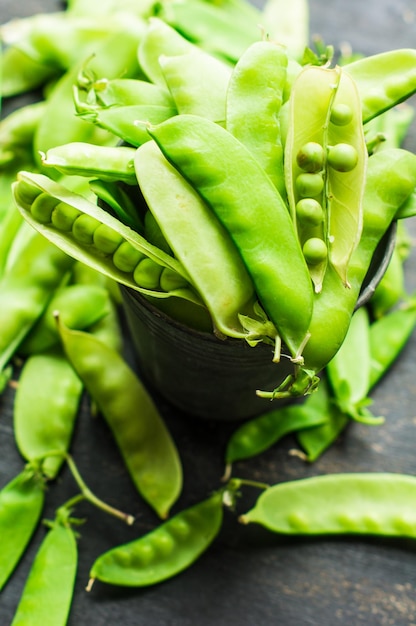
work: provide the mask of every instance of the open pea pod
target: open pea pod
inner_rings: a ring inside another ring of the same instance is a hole
[[[336,68],[331,69],[315,66],[306,66],[294,82],[289,103],[289,128],[285,146],[285,178],[289,204],[299,241],[303,251],[316,292],[321,291],[328,260],[328,205],[326,191],[326,152],[328,144],[328,128],[331,109],[340,80],[340,70]],[[306,97],[309,104],[305,108]]]
[[[342,70],[331,112],[328,130],[327,168],[328,227],[329,249],[329,259],[345,285],[348,285],[348,267],[351,256],[359,241],[362,231],[363,211],[362,207],[368,156],[363,128],[360,96],[354,80]]]
[[[180,262],[151,244],[144,238],[108,213],[82,196],[72,192],[63,186],[42,175],[20,172],[17,181],[13,187],[15,201],[24,218],[37,230],[50,241],[69,255],[120,283],[149,296],[163,298],[175,296],[200,304],[201,300],[192,286],[188,275]]]
[[[365,123],[401,102],[405,101],[416,92],[416,49],[399,49],[361,58],[345,66],[344,71],[356,82],[362,103],[362,119]]]

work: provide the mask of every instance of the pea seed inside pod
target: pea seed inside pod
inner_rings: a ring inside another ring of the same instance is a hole
[[[86,214],[80,214],[76,219],[73,224],[72,229],[72,233],[75,239],[82,244],[91,245],[93,244],[93,238],[95,230],[100,226],[100,222],[94,218]]]
[[[113,254],[115,251],[123,241],[123,237],[121,235],[105,224],[100,224],[94,232],[93,237],[93,242],[97,249],[105,253],[109,254]]]
[[[54,208],[51,215],[51,221],[54,226],[59,230],[64,231],[71,231],[76,218],[80,215],[80,211],[68,204],[64,202],[58,202]]]
[[[16,187],[15,193],[17,201],[23,205],[27,206],[31,206],[35,199],[41,194],[41,190],[37,187],[29,182],[25,180],[20,179]]]
[[[306,197],[311,198],[315,197],[322,193],[324,185],[323,178],[320,173],[303,173],[296,177],[295,183],[296,189],[299,195],[304,198]]]
[[[340,103],[339,104],[335,104],[332,108],[330,116],[330,121],[335,125],[340,126],[344,126],[351,122],[353,117],[353,112],[350,106],[346,104]]]
[[[116,250],[113,255],[113,262],[115,267],[121,271],[129,273],[129,272],[133,272],[136,267],[145,257],[143,253],[136,249],[127,241],[123,241]]]
[[[59,200],[45,192],[38,195],[33,202],[30,209],[31,213],[35,220],[43,224],[49,224],[51,221],[52,212]]]
[[[147,289],[159,289],[160,276],[164,268],[149,258],[144,258],[137,266],[133,274],[133,278],[136,283],[140,286]]]
[[[297,152],[296,160],[299,167],[306,172],[311,173],[315,173],[321,171],[323,168],[325,160],[325,152],[323,146],[316,142],[308,142]]]
[[[328,150],[327,160],[329,165],[338,172],[348,172],[354,169],[358,162],[358,154],[356,149],[352,145],[344,143],[340,143],[329,147]]]
[[[302,249],[306,262],[310,265],[316,265],[326,260],[328,253],[327,247],[324,241],[317,237],[310,237],[304,244]]]
[[[297,202],[296,207],[296,214],[297,218],[301,224],[312,226],[316,226],[320,225],[323,221],[324,217],[324,213],[322,205],[318,201],[313,198],[303,198]]]

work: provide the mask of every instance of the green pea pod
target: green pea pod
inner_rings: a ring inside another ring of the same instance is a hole
[[[266,0],[263,6],[261,14],[261,19],[257,22],[262,24],[271,40],[278,41],[286,47],[289,56],[301,61],[305,50],[309,42],[310,37],[309,26],[309,4],[307,0],[295,0],[289,3],[284,0]]]
[[[90,78],[90,73],[87,66],[78,83],[78,88],[86,92],[89,104],[94,103],[99,107],[142,105],[156,105],[170,107],[174,107],[174,103],[171,95],[167,89],[142,79],[128,78],[115,78],[111,79],[104,77],[99,78],[94,75]]]
[[[46,626],[65,626],[68,622],[76,576],[78,559],[76,539],[74,531],[70,528],[70,522],[65,518],[63,513],[58,513],[58,519],[50,524],[51,528],[42,542],[33,562],[18,605],[11,626],[26,626],[30,624],[42,624]]]
[[[348,416],[332,401],[332,396],[329,391],[327,381],[322,379],[316,392],[307,397],[305,403],[308,409],[310,404],[316,405],[321,415],[325,417],[325,422],[318,426],[305,429],[299,429],[296,435],[297,440],[306,455],[306,460],[311,463],[317,460],[339,437],[346,427],[350,420]]]
[[[188,299],[199,304],[200,300],[188,281],[188,274],[177,260],[150,244],[141,236],[123,224],[111,215],[82,196],[74,193],[63,186],[42,175],[20,172],[18,180],[14,185],[14,194],[16,203],[24,218],[45,237],[73,257],[120,283],[151,296],[160,297],[168,297],[174,295]],[[168,268],[182,279],[182,286],[167,292],[160,289],[159,280],[163,268]],[[156,269],[155,280],[146,274],[149,265]],[[30,190],[28,197],[24,196],[28,186]],[[146,268],[142,269],[142,261],[146,261]]]
[[[150,135],[155,139],[165,156],[183,175],[202,196],[226,228],[237,247],[251,276],[261,303],[288,348],[293,359],[299,359],[307,337],[312,310],[312,289],[308,270],[298,243],[291,219],[284,202],[267,175],[247,149],[229,132],[209,120],[190,115],[178,115],[149,130]],[[276,244],[284,241],[282,247]]]
[[[225,103],[228,84],[232,68],[220,60],[200,50],[196,50],[185,54],[172,56],[162,55],[159,60],[166,83],[172,95],[178,113],[188,113],[202,116],[224,125],[225,115]],[[201,84],[201,76],[205,77]]]
[[[374,322],[370,327],[370,338],[371,364],[370,371],[369,388],[375,386],[390,368],[407,343],[416,325],[416,307],[415,303],[412,299],[409,303],[405,303],[401,306],[386,314]]]
[[[365,307],[361,307],[353,315],[345,340],[336,354],[328,364],[326,370],[332,389],[334,400],[342,411],[351,418],[367,424],[378,424],[383,422],[384,418],[374,418],[365,407],[369,402],[367,396],[370,386],[370,364],[371,360],[370,341],[370,323],[368,311]]]
[[[278,442],[282,438],[288,434],[303,429],[313,428],[326,422],[326,414],[320,410],[319,396],[318,391],[308,396],[304,403],[285,406],[272,410],[242,424],[233,434],[227,444],[225,459],[227,466],[236,461],[249,458],[259,454]]]
[[[170,163],[166,160],[154,141],[145,144],[136,151],[135,164],[139,185],[149,207],[158,222],[163,233],[175,253],[176,258],[182,261],[210,312],[217,332],[228,336],[243,337],[247,334],[239,321],[239,314],[255,315],[253,310],[254,298],[254,287],[238,252],[225,229],[198,194]]]
[[[228,87],[226,106],[226,128],[249,149],[269,176],[284,199],[286,195],[283,168],[283,150],[281,138],[279,115],[286,83],[288,59],[284,48],[270,41],[261,41],[253,44],[242,54],[233,71]]]
[[[38,524],[43,507],[45,494],[43,481],[29,465],[0,491],[0,532],[2,540],[2,549],[0,553],[0,589],[2,589],[13,572],[26,548]]]
[[[416,92],[416,49],[399,49],[361,58],[346,65],[343,69],[356,83],[362,104],[362,118],[365,123],[401,102],[405,101]]]
[[[340,70],[313,66],[307,66],[300,72],[293,85],[289,103],[290,107],[288,133],[285,145],[285,179],[290,209],[302,250],[310,239],[322,241],[324,253],[321,258],[307,258],[309,270],[316,292],[320,293],[327,266],[328,228],[329,223],[327,196],[325,188],[327,173],[325,165],[325,155],[328,145],[328,128],[331,109],[340,80]],[[317,205],[318,219],[305,219],[300,209],[304,206],[306,200]],[[309,99],[305,108],[305,97]]]
[[[45,108],[45,102],[41,101],[23,106],[15,110],[0,121],[0,161],[2,168],[7,164],[13,163],[21,157],[21,153],[32,150],[32,144],[36,128],[44,114]]]
[[[57,75],[56,68],[50,65],[39,62],[26,54],[14,46],[9,46],[1,51],[2,71],[2,76],[0,89],[2,97],[11,97],[31,91],[42,86]]]
[[[56,288],[60,286],[73,264],[73,259],[57,248],[40,235],[36,233],[31,239],[21,255],[0,281],[0,325],[2,329],[0,336],[0,372],[5,367],[20,345],[44,311]]]
[[[16,394],[14,408],[14,435],[19,452],[28,462],[43,457],[42,471],[50,479],[55,478],[64,460],[64,454],[68,451],[79,408],[83,386],[79,378],[59,348],[28,357],[23,367]],[[53,453],[62,452],[62,457]]]
[[[416,480],[413,476],[375,472],[369,473],[330,474],[281,483],[267,488],[260,496],[252,509],[240,517],[242,524],[257,523],[276,533],[302,535],[356,534],[415,538],[416,521],[413,500],[416,494]]]
[[[97,285],[72,284],[63,286],[55,292],[42,316],[31,330],[19,348],[19,354],[25,355],[39,353],[52,347],[59,343],[59,338],[53,313],[58,310],[65,324],[81,330],[89,328],[109,312],[109,296],[107,290]]]
[[[206,551],[221,529],[223,515],[222,492],[219,491],[200,503],[182,511],[147,534],[126,544],[118,546],[99,556],[91,567],[89,590],[96,579],[108,584],[130,587],[141,587],[153,585],[175,576],[194,563],[201,554]]]
[[[310,329],[311,337],[304,349],[305,366],[317,372],[321,371],[335,355],[345,338],[360,291],[362,283],[368,270],[375,249],[394,218],[397,210],[413,191],[416,183],[416,156],[404,149],[388,149],[376,153],[369,157],[363,203],[364,214],[363,221],[363,229],[360,242],[352,256],[349,269],[350,288],[345,288],[335,271],[329,265],[326,273],[322,293],[316,295]]]
[[[260,38],[261,34],[257,21],[246,20],[244,17],[239,19],[232,19],[219,7],[212,3],[208,3],[201,0],[192,0],[192,2],[181,2],[172,0],[163,12],[163,4],[160,17],[185,37],[206,51],[235,64],[246,48]]]
[[[148,21],[148,26],[138,46],[138,60],[140,66],[148,78],[151,82],[166,88],[166,84],[162,69],[159,60],[162,55],[170,56],[186,54],[195,51],[196,47],[176,30],[160,18],[154,17],[150,17]]]
[[[170,508],[180,493],[182,485],[182,474],[181,463],[174,443],[156,406],[142,383],[120,354],[94,336],[84,332],[70,330],[59,322],[59,329],[65,352],[69,360],[104,417],[116,441],[132,479],[139,492],[162,518],[167,517]]]
[[[97,177],[105,181],[119,181],[131,185],[137,184],[133,161],[136,149],[123,146],[100,146],[82,142],[74,142],[51,148],[45,153],[41,155],[43,167],[51,167],[64,175],[76,175],[91,178]]]
[[[78,115],[82,120],[111,133],[115,136],[132,146],[139,146],[149,140],[149,136],[141,126],[136,124],[137,120],[144,120],[156,124],[166,120],[176,114],[176,108],[152,104],[148,105],[139,105],[117,106],[99,109],[88,107],[81,103],[77,97],[76,102],[76,107]]]

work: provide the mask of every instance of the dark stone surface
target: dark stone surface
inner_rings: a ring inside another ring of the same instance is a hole
[[[97,584],[89,594],[85,592],[89,569],[95,557],[110,547],[132,538],[156,525],[157,519],[138,497],[127,476],[106,426],[100,418],[92,419],[88,411],[88,402],[84,399],[71,452],[91,489],[105,500],[137,516],[136,524],[131,529],[87,505],[80,506],[76,514],[87,518],[79,538],[79,569],[69,626],[111,626],[115,624],[157,626],[267,626],[277,624],[281,626],[409,626],[416,624],[416,550],[414,542],[358,538],[324,538],[302,539],[276,538],[256,528],[239,526],[233,514],[227,514],[223,530],[211,549],[191,568],[176,578],[154,587],[140,590],[119,589]],[[416,340],[414,336],[389,374],[372,394],[374,413],[386,415],[386,423],[378,428],[352,424],[336,444],[312,466],[289,453],[297,444],[290,437],[256,459],[235,465],[234,475],[272,483],[311,475],[348,471],[389,471],[416,474],[416,365],[415,360]],[[338,45],[348,41],[355,50],[369,54],[394,48],[414,45],[416,41],[416,14],[413,0],[330,0],[311,0],[311,32],[321,34],[326,42]],[[184,490],[175,510],[196,502],[220,485],[225,444],[234,426],[187,419],[158,399],[163,414],[177,442],[184,465]],[[21,470],[22,462],[14,444],[12,425],[13,392],[11,388],[0,400],[0,481],[1,487]],[[0,623],[5,626],[10,623],[33,557],[45,531],[39,527],[24,558],[0,598]],[[41,11],[58,10],[62,5],[51,0],[1,0],[0,21]],[[53,516],[55,508],[77,492],[69,472],[64,471],[48,491],[45,517]],[[407,285],[409,290],[416,290],[415,253],[407,263]],[[416,149],[414,128],[407,142],[409,148]],[[244,508],[250,503],[251,492],[240,505]],[[410,229],[415,236],[416,229],[411,222]]]

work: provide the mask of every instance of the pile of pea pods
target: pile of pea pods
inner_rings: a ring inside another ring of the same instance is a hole
[[[2,26],[2,101],[36,90],[43,97],[4,116],[0,122],[0,389],[15,385],[14,437],[24,465],[20,474],[0,490],[0,590],[8,583],[42,518],[48,482],[56,481],[64,464],[69,469],[80,492],[59,508],[34,561],[12,624],[66,624],[69,618],[78,558],[76,505],[84,500],[130,525],[135,518],[101,500],[88,488],[72,457],[71,442],[83,393],[108,425],[138,493],[162,521],[154,530],[125,545],[111,546],[90,566],[88,590],[96,579],[106,584],[137,587],[155,584],[182,572],[207,550],[221,530],[224,507],[234,509],[242,488],[255,486],[261,493],[252,509],[236,517],[239,524],[258,523],[277,533],[318,535],[355,533],[415,538],[416,519],[412,502],[416,476],[384,473],[328,475],[271,485],[233,477],[233,464],[264,452],[289,433],[295,434],[305,461],[315,462],[353,420],[370,425],[381,425],[384,418],[370,413],[371,392],[401,352],[416,326],[416,299],[405,288],[403,267],[410,248],[404,220],[416,214],[416,156],[401,146],[414,115],[406,101],[416,90],[416,50],[398,50],[371,57],[334,58],[331,46],[308,47],[308,3],[268,0],[261,10],[241,0],[161,2],[120,0],[68,0],[65,11],[18,20]],[[168,517],[184,486],[180,452],[149,392],[124,358],[119,283],[163,304],[164,311],[184,316],[196,329],[214,333],[218,338],[270,344],[272,359],[289,358],[294,372],[273,390],[256,390],[265,399],[304,397],[303,401],[273,408],[235,428],[225,451],[224,475],[210,497]],[[387,269],[368,304],[355,307],[376,247],[393,222],[398,222],[395,247]],[[64,573],[57,592],[54,570],[47,566],[53,556]],[[281,8],[298,29],[285,32]]]

